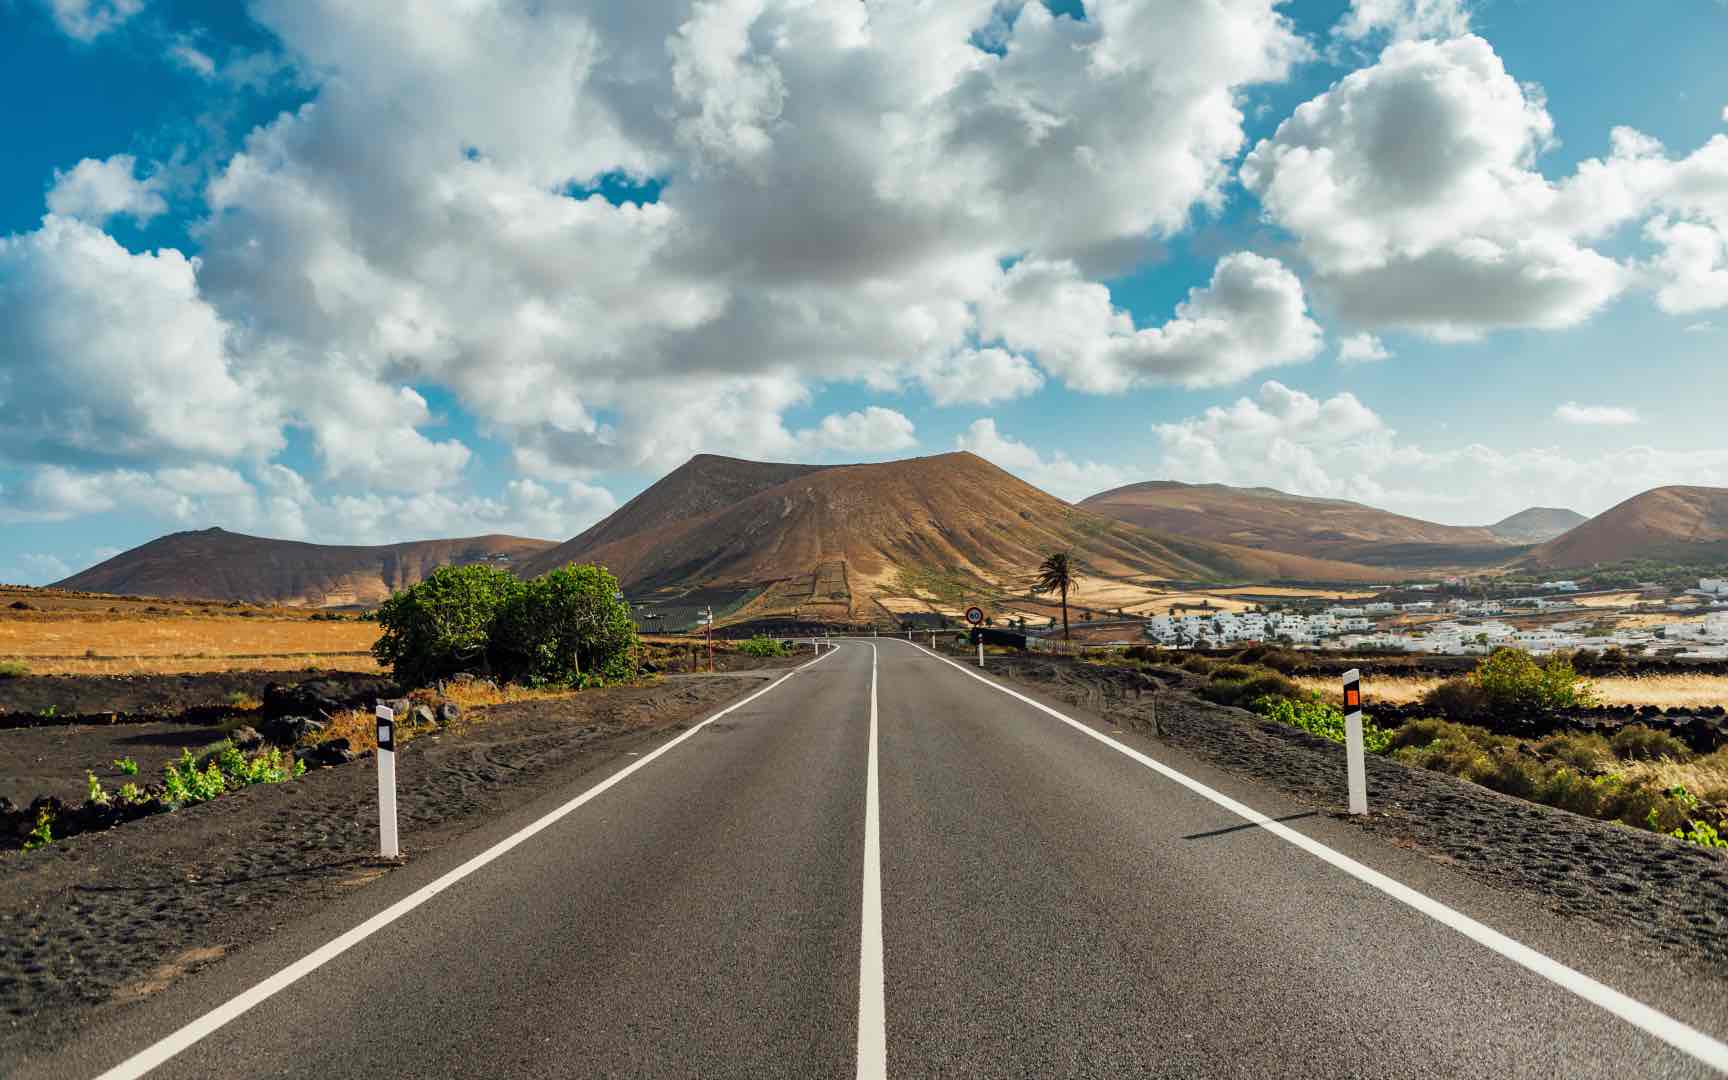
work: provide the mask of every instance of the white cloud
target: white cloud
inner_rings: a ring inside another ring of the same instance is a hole
[[[797,445],[806,452],[841,452],[866,455],[878,455],[903,450],[917,445],[914,426],[911,420],[899,412],[877,406],[870,406],[862,410],[844,414],[832,414],[824,418],[817,427],[799,432],[795,438]]]
[[[1209,285],[1193,289],[1164,326],[1136,330],[1128,312],[1115,308],[1105,286],[1083,280],[1073,263],[1026,259],[1007,271],[998,290],[981,306],[981,334],[1035,355],[1042,366],[1075,387],[1092,392],[1119,392],[1135,386],[1170,384],[1199,387],[1231,383],[1262,369],[1309,360],[1320,350],[1323,333],[1308,315],[1300,280],[1276,260],[1240,251],[1219,260]]]
[[[105,160],[84,158],[69,172],[55,171],[55,180],[45,199],[50,212],[67,217],[77,218],[99,226],[116,215],[127,215],[142,224],[167,211],[167,204],[160,191],[162,185],[160,175],[142,179],[136,178],[136,159],[131,154],[117,154]]]
[[[207,53],[185,40],[179,40],[170,46],[166,54],[171,62],[207,80],[215,78],[217,71],[216,61]]]
[[[1487,42],[1470,35],[1446,41],[1411,41],[1390,46],[1373,66],[1354,72],[1299,109],[1245,159],[1244,183],[1260,197],[1268,218],[1293,232],[1342,316],[1364,325],[1406,327],[1443,339],[1467,338],[1502,327],[1566,328],[1588,317],[1629,284],[1617,263],[1576,242],[1588,224],[1562,216],[1571,206],[1534,167],[1535,156],[1554,142],[1553,124],[1538,90],[1515,82]]]
[[[121,26],[144,10],[144,0],[43,0],[61,31],[74,39],[87,43]]]
[[[919,366],[916,377],[937,405],[990,404],[1033,394],[1044,385],[1044,376],[1024,357],[996,347],[957,351]]]
[[[1728,449],[1680,451],[1634,446],[1581,455],[1554,448],[1498,449],[1476,443],[1453,449],[1432,449],[1403,439],[1363,402],[1347,392],[1324,400],[1270,381],[1256,395],[1175,423],[1153,426],[1162,453],[1155,475],[1191,482],[1214,482],[1245,486],[1267,485],[1301,495],[1350,499],[1399,512],[1457,524],[1485,524],[1533,505],[1563,505],[1593,515],[1649,488],[1672,484],[1728,486]]]
[[[1393,355],[1376,335],[1365,332],[1344,337],[1340,342],[1338,353],[1338,361],[1343,365],[1382,361],[1388,359]]]
[[[1696,322],[1685,327],[1685,332],[1690,333],[1710,333],[1714,332],[1718,329],[1714,323],[1707,321]]]
[[[1554,414],[1555,418],[1567,424],[1589,426],[1627,426],[1642,423],[1641,418],[1635,410],[1626,407],[1594,405],[1582,405],[1575,402],[1566,402],[1557,407]]]
[[[997,431],[994,418],[981,418],[974,422],[954,440],[956,448],[974,453],[1049,493],[1070,501],[1077,501],[1091,495],[1130,482],[1130,474],[1116,467],[1092,462],[1075,461],[1059,451],[1047,457],[1027,445]]]
[[[1359,40],[1384,31],[1397,41],[1423,37],[1454,37],[1467,33],[1470,28],[1470,10],[1465,0],[1351,0],[1350,9],[1335,29],[1335,33],[1349,40]]]
[[[196,263],[170,248],[153,254],[130,254],[104,233],[79,221],[49,215],[37,232],[0,239],[0,435],[0,453],[24,462],[106,459],[152,460],[175,457],[226,459],[273,453],[283,446],[276,403],[260,396],[255,378],[237,370],[231,328],[199,293]]]

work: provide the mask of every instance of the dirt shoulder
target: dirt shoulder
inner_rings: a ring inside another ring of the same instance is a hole
[[[1560,914],[1587,919],[1641,948],[1666,954],[1690,969],[1728,977],[1728,856],[1647,831],[1598,821],[1494,792],[1461,780],[1372,755],[1366,760],[1372,812],[1366,817],[1341,817],[1392,844],[1417,851],[1499,889],[1518,892]],[[1026,683],[1044,693],[1139,731],[1150,732],[1155,708],[1162,741],[1218,767],[1331,813],[1339,810],[1344,786],[1344,760],[1340,745],[1243,710],[1209,704],[1183,688],[1191,678],[1173,669],[1158,675],[1094,667],[1057,659],[1002,659],[992,664],[993,673]]]
[[[270,934],[273,929],[383,875],[391,868],[376,859],[376,773],[364,762],[314,771],[291,783],[252,787],[204,804],[64,840],[34,853],[0,853],[0,1075],[24,1055],[62,1044],[91,1020],[161,988],[176,975]],[[563,698],[495,706],[460,732],[422,736],[403,748],[400,763],[400,826],[410,855],[424,854],[543,792],[570,783],[667,731],[687,725],[764,684],[760,672],[788,669],[806,657],[754,662],[758,675],[666,679],[652,685],[589,691]]]

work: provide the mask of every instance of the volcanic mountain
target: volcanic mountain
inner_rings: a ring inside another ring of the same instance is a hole
[[[440,565],[488,561],[505,567],[556,546],[550,541],[495,535],[463,539],[418,541],[384,546],[333,546],[256,537],[214,529],[171,534],[135,548],[55,584],[58,588],[130,595],[278,603],[292,606],[325,607],[377,603],[398,589],[417,583]]]
[[[1387,577],[1375,569],[1156,533],[1093,514],[1049,495],[968,452],[883,463],[824,467],[776,465],[699,455],[622,507],[612,517],[558,548],[524,561],[519,571],[533,573],[568,562],[598,562],[608,567],[634,593],[703,587],[755,587],[777,582],[800,582],[806,596],[844,597],[854,615],[869,613],[874,598],[936,594],[948,589],[1020,592],[1040,561],[1052,551],[1072,550],[1083,574],[1098,578],[1368,581]]]
[[[1671,486],[1652,489],[1625,501],[1558,537],[1531,550],[1521,563],[1532,567],[1567,568],[1642,559],[1684,563],[1728,563],[1728,488]]]
[[[1498,537],[1509,543],[1540,544],[1558,537],[1588,520],[1585,516],[1569,509],[1533,507],[1510,516],[1487,528]]]
[[[1217,484],[1192,485],[1173,481],[1152,481],[1128,485],[1092,496],[1078,503],[1082,508],[1146,528],[1235,545],[1369,565],[1415,569],[1502,563],[1520,555],[1524,549],[1510,545],[1493,527],[1447,526],[1401,515],[1349,501],[1296,496],[1267,487],[1243,488]]]

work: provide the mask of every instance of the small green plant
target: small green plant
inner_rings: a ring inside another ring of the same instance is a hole
[[[52,833],[53,815],[51,810],[46,805],[39,809],[34,827],[27,835],[23,845],[24,851],[32,851],[53,843],[54,838]]]
[[[142,789],[135,783],[129,781],[122,784],[118,789],[115,796],[122,806],[132,806],[146,801],[146,796]]]
[[[119,770],[122,774],[129,776],[135,776],[139,774],[139,766],[135,759],[129,756],[116,759],[113,763],[114,767]]]
[[[56,717],[57,713],[57,706],[53,705],[49,705],[39,711],[38,717],[44,719],[52,719]]]
[[[1713,848],[1728,848],[1728,838],[1724,838],[1716,828],[1705,822],[1690,821],[1686,829],[1673,829],[1669,835],[1696,845]]]
[[[1577,672],[1570,657],[1556,654],[1540,662],[1521,650],[1501,647],[1481,661],[1472,676],[1473,681],[1484,691],[1494,708],[1522,712],[1549,713],[1561,710],[1596,705],[1597,700],[1591,683]]]
[[[1345,741],[1345,717],[1341,708],[1316,696],[1294,698],[1268,695],[1254,699],[1251,708],[1272,720],[1293,726],[1341,743]],[[1390,748],[1393,733],[1374,724],[1370,718],[1363,716],[1364,749],[1371,753],[1384,753]]]
[[[87,770],[87,802],[103,806],[109,805],[110,797],[103,787],[93,771]]]
[[[0,661],[0,679],[20,678],[28,675],[30,670],[27,664],[21,661]]]
[[[778,639],[762,635],[757,635],[738,644],[739,651],[747,655],[758,657],[779,657],[786,656],[789,651],[783,642]]]

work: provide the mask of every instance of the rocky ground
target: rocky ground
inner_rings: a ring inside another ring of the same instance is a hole
[[[0,1074],[26,1050],[59,1043],[97,1014],[160,988],[178,974],[268,933],[271,928],[389,870],[377,858],[375,772],[363,762],[313,771],[290,783],[251,787],[210,802],[60,841],[36,852],[0,852]],[[658,732],[685,725],[763,684],[760,677],[668,677],[651,685],[587,691],[564,698],[493,706],[458,732],[422,735],[401,751],[400,822],[409,853],[428,850],[555,785],[568,784]],[[756,660],[735,658],[733,670],[775,671],[808,659]],[[149,735],[149,725],[114,729]]]
[[[291,674],[277,671],[235,671],[189,675],[85,676],[40,675],[0,679],[0,729],[76,723],[81,717],[102,722],[168,718],[203,719],[218,717],[238,698],[260,699],[267,685],[299,681]],[[339,684],[346,694],[385,693],[393,686],[390,679],[373,674],[315,671],[299,677]]]
[[[1396,845],[1414,849],[1501,889],[1517,891],[1555,911],[1592,921],[1639,947],[1668,954],[1686,966],[1719,977],[1728,976],[1728,856],[1650,832],[1598,821],[1497,793],[1467,782],[1371,755],[1366,762],[1372,814],[1346,819]],[[991,670],[1126,726],[1149,731],[1155,716],[1162,740],[1220,767],[1328,811],[1338,811],[1346,782],[1340,745],[1239,709],[1213,705],[1192,695],[1200,680],[1179,669],[1163,668],[1154,673],[1043,658],[993,659]]]

